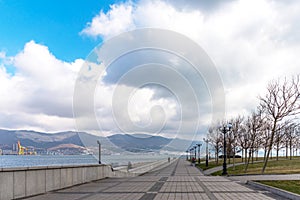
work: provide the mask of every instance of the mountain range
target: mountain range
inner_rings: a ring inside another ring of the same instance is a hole
[[[188,140],[164,138],[166,137],[138,134],[140,135],[135,134],[131,135],[127,134],[117,134],[106,137],[102,137],[84,132],[79,132],[69,131],[54,133],[46,133],[27,130],[8,130],[0,129],[0,148],[5,149],[12,149],[13,144],[15,144],[19,141],[21,142],[22,146],[36,148],[34,149],[55,150],[62,148],[75,148],[82,149],[82,147],[89,149],[94,152],[97,152],[98,145],[96,140],[99,140],[102,146],[102,151],[105,153],[119,153],[123,151],[136,152],[153,152],[161,150],[172,151],[178,151],[182,152],[186,150],[181,147],[185,148],[191,144],[197,143]]]

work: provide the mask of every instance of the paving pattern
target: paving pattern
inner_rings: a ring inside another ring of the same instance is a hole
[[[67,189],[57,191],[33,197],[26,199],[37,200],[41,199],[46,200],[63,200],[67,199],[82,200],[155,200],[198,200],[205,199],[209,200],[226,199],[253,199],[258,200],[279,199],[281,198],[265,191],[258,191],[245,186],[236,182],[223,177],[204,176],[197,168],[190,166],[184,159],[179,159],[178,161],[173,163],[169,166],[160,170],[150,172],[142,176],[131,178],[110,178],[72,187]]]

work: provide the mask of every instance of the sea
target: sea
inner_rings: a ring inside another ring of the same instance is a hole
[[[98,159],[93,155],[0,155],[0,168],[26,167],[39,166],[50,166],[71,165],[92,164],[98,164]],[[122,166],[128,164],[128,162],[134,163],[138,163],[155,161],[160,160],[167,159],[171,155],[149,154],[132,154],[128,155],[101,155],[101,163],[106,164],[112,165],[114,167]]]

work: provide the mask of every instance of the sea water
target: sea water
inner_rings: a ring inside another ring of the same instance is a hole
[[[71,165],[94,164],[98,164],[98,157],[91,155],[0,155],[0,168],[22,167],[43,166]],[[128,165],[128,162],[134,163],[141,162],[149,162],[158,160],[167,159],[171,155],[164,155],[154,154],[156,155],[148,154],[131,154],[127,155],[101,155],[101,162],[104,164],[110,164],[114,166]]]

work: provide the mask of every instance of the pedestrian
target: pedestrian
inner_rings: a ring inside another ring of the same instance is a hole
[[[196,160],[193,156],[192,160],[192,164],[195,168],[195,164]]]

